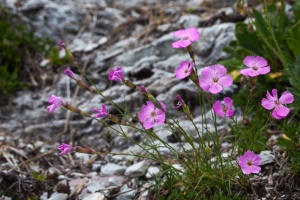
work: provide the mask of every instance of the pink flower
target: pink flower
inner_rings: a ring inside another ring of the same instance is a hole
[[[234,110],[232,110],[232,107],[233,103],[231,99],[232,98],[226,97],[222,100],[224,100],[224,104],[222,105],[221,101],[216,101],[213,105],[213,111],[218,115],[221,117],[230,117],[234,114]]]
[[[261,169],[260,165],[261,163],[261,159],[258,155],[253,152],[249,150],[248,151],[243,154],[245,155],[243,155],[238,158],[238,162],[244,174],[259,173]]]
[[[244,75],[244,76],[248,76],[252,77],[269,73],[270,71],[270,66],[268,66],[268,64],[265,58],[258,56],[246,56],[244,60],[243,61],[244,65],[245,65],[250,68],[240,70],[240,73]]]
[[[76,78],[75,77],[74,73],[72,72],[70,68],[68,68],[64,70],[64,73],[72,79]]]
[[[148,93],[147,92],[146,88],[145,88],[143,84],[141,87],[140,85],[141,92],[144,94]]]
[[[180,38],[180,40],[176,42],[173,42],[172,45],[173,48],[184,48],[190,45],[191,43],[195,41],[200,37],[200,33],[198,32],[197,28],[189,28],[185,29],[179,30],[173,33],[174,37]]]
[[[193,69],[193,64],[191,61],[190,64],[187,60],[182,62],[181,63],[175,70],[175,74],[177,79],[181,79],[185,78],[190,75]]]
[[[107,116],[108,114],[107,110],[104,104],[102,106],[102,110],[99,110],[95,108],[92,108],[92,110],[98,113],[98,114],[93,117],[95,118],[99,118]]]
[[[124,77],[124,73],[121,67],[117,67],[117,69],[115,70],[111,70],[109,76],[109,80],[118,81],[116,82],[122,81],[122,80]]]
[[[63,42],[61,40],[58,44],[59,47],[58,50],[59,51],[63,50],[61,49],[66,49],[66,44]]]
[[[57,148],[62,151],[59,155],[63,155],[68,154],[71,150],[72,152],[72,146],[68,145],[68,144],[63,143]]]
[[[175,106],[175,109],[177,109],[182,106],[184,105],[184,100],[180,97],[182,96],[176,95],[176,99],[178,100],[177,106]]]
[[[51,113],[55,111],[63,102],[62,103],[62,98],[60,97],[56,97],[55,95],[51,95],[48,100],[48,103],[51,104],[51,105],[47,107],[48,112]]]
[[[272,113],[272,116],[277,119],[281,119],[287,116],[290,111],[291,110],[283,105],[284,104],[289,104],[293,102],[294,100],[294,99],[293,95],[289,92],[287,91],[283,92],[282,96],[278,99],[277,89],[273,89],[272,91],[272,95],[267,91],[266,97],[268,98],[262,98],[262,106],[268,110],[275,108]]]
[[[157,108],[154,105],[151,101],[147,101],[146,103],[147,105],[142,104],[142,108],[138,115],[139,120],[142,122],[145,129],[149,129],[153,127],[155,123],[159,125],[163,124],[166,118],[166,113],[165,115],[166,108],[165,104],[161,103],[162,107],[164,110],[164,111]]]
[[[230,74],[226,74],[227,72],[226,68],[223,66],[219,64],[216,64],[216,65],[205,67],[201,72],[201,77],[199,82],[202,89],[207,92],[207,91],[212,93],[214,94],[218,93],[222,90],[222,86],[224,86],[228,87],[232,84],[233,80],[231,75]]]

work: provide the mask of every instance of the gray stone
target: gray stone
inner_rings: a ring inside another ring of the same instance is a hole
[[[160,177],[162,174],[159,168],[158,167],[150,166],[148,169],[147,173],[146,174],[146,178],[150,179],[151,178],[156,177]]]
[[[136,163],[128,167],[125,172],[125,175],[131,177],[139,177],[145,175],[147,169],[149,165],[149,162],[145,161],[141,161],[141,162]]]
[[[88,191],[92,193],[94,193],[102,189],[104,189],[104,186],[97,182],[93,182],[93,181],[89,183],[88,182],[87,189]]]
[[[130,188],[129,189],[126,183],[125,185],[121,187],[120,192],[120,194],[114,199],[117,200],[131,200],[135,198],[137,191]]]
[[[200,17],[196,15],[185,15],[181,16],[181,17],[178,22],[178,24],[183,25],[183,27],[188,28],[194,27],[198,27],[200,23]]]
[[[102,167],[101,168],[101,174],[104,175],[123,175],[126,169],[126,167],[124,166],[120,166],[116,164],[110,163],[107,164]]]
[[[66,200],[68,198],[68,194],[62,193],[58,193],[56,192],[52,194],[48,200]]]
[[[83,200],[106,200],[105,196],[101,193],[97,192],[92,194],[91,194],[83,198]]]
[[[116,177],[111,177],[108,179],[109,185],[110,186],[121,186],[122,184],[119,180],[119,179],[114,178]]]
[[[261,151],[259,155],[259,156],[261,159],[261,165],[265,165],[267,164],[274,163],[275,161],[275,156],[270,152],[272,151],[266,150],[265,151]]]

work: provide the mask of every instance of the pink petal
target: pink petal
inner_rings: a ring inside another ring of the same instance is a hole
[[[192,70],[193,63],[192,62],[190,63],[187,61],[183,61],[180,65],[180,66],[175,69],[175,74],[177,79],[181,79],[185,78],[191,74]]]
[[[260,67],[265,67],[267,65],[267,61],[262,57],[258,56],[254,57],[256,56],[246,56],[244,60],[243,61],[244,65],[246,65],[248,67],[255,67],[253,66]]]
[[[265,109],[269,110],[273,109],[276,105],[274,101],[270,101],[269,99],[263,98],[261,102],[262,105]]]
[[[255,64],[255,56],[246,56],[243,61],[244,65],[246,65],[248,67],[253,67]]]
[[[176,31],[173,33],[174,38],[175,37],[182,38],[186,36],[187,36],[187,34],[185,30],[183,29]]]
[[[231,109],[233,104],[232,99],[228,97],[224,97],[224,102],[226,106],[230,109]]]
[[[259,76],[260,75],[257,70],[253,70],[251,67],[251,69],[248,73],[248,76],[252,77]]]
[[[223,89],[221,85],[217,83],[214,83],[210,86],[209,91],[210,92],[214,94],[217,94],[218,93]]]
[[[194,34],[199,34],[198,29],[196,28],[188,28],[186,29],[185,30],[186,34],[189,36],[196,35]]]
[[[199,80],[200,86],[203,90],[207,92],[209,89],[212,83],[212,80],[207,78],[200,78],[200,82]]]
[[[201,78],[204,78],[209,79],[213,77],[214,77],[215,71],[214,71],[212,66],[208,66],[204,68],[201,72]]]
[[[250,172],[251,173],[259,173],[261,169],[261,167],[260,166],[252,165],[253,166],[249,166],[248,169]]]
[[[266,96],[269,100],[274,102],[278,100],[278,99],[273,97],[269,92],[268,90]]]
[[[229,87],[231,84],[232,86],[233,81],[232,76],[229,74],[228,74],[224,76],[219,79],[218,83],[224,86]]]
[[[268,65],[268,64],[265,58],[264,58],[260,56],[256,56],[255,59],[255,65],[258,67],[264,67]]]
[[[279,117],[280,119],[286,117],[290,111],[290,109],[282,105],[278,105],[280,106],[276,106],[272,114],[274,118],[278,119]]]
[[[286,91],[285,91],[279,99],[279,102],[282,104],[289,104],[293,102],[294,101],[294,97],[290,92]]]
[[[266,67],[258,68],[257,72],[262,75],[265,74],[269,73],[270,71],[270,67],[268,66]]]
[[[188,40],[180,40],[176,42],[174,42],[172,43],[172,47],[175,48],[184,48],[190,45],[192,42]]]
[[[233,115],[235,111],[233,110],[228,110],[226,113],[226,117],[231,117]]]
[[[153,127],[154,125],[154,119],[152,118],[148,118],[143,124],[143,125],[145,129],[149,129]]]
[[[47,108],[48,112],[50,113],[55,112],[53,111],[57,108],[56,107],[53,103],[51,106],[50,104]]]
[[[221,102],[222,101],[216,101],[213,105],[213,111],[218,115],[221,117],[224,117],[225,115],[224,111],[223,110],[223,106]]]
[[[156,109],[156,115],[155,120],[158,125],[163,124],[165,120],[166,117],[165,112],[162,111],[158,109]]]
[[[193,42],[200,38],[200,33],[198,32],[194,34],[189,37],[189,39],[192,43]]]
[[[278,94],[277,89],[273,89],[272,92],[273,97],[277,100],[278,100]]]
[[[189,40],[193,42],[195,41],[200,37],[200,33],[199,33],[197,28],[189,28],[185,30],[187,31],[186,32],[189,37]]]
[[[227,73],[227,69],[222,65],[218,64],[211,66],[213,70],[215,75],[217,78],[221,78],[223,76]]]
[[[143,103],[141,111],[139,112],[138,117],[141,122],[145,122],[151,115],[151,111],[152,113],[154,110],[154,104],[152,102],[148,101],[147,100],[147,105],[144,105]]]
[[[248,68],[246,69],[240,70],[240,73],[244,75],[245,76],[249,76],[253,74],[253,69],[252,68]]]

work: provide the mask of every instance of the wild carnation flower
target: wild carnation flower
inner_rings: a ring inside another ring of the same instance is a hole
[[[232,107],[233,103],[231,98],[227,97],[226,97],[222,100],[224,100],[224,104],[222,105],[221,101],[216,101],[213,105],[213,111],[218,115],[221,117],[230,117],[234,114],[234,110],[232,110]]]
[[[177,109],[182,106],[184,105],[184,100],[180,97],[182,96],[176,95],[176,99],[178,100],[177,106],[175,106],[175,109]]]
[[[294,99],[293,95],[289,92],[287,91],[283,92],[282,96],[278,99],[278,96],[277,89],[273,89],[272,91],[272,95],[271,95],[268,90],[266,96],[268,98],[262,98],[262,105],[265,109],[270,110],[274,108],[275,108],[272,113],[272,116],[277,119],[281,119],[287,116],[290,111],[291,110],[283,105],[284,104],[289,104],[293,102],[294,100]]]
[[[98,114],[93,117],[96,118],[106,117],[108,114],[107,110],[104,104],[102,106],[102,110],[99,110],[95,108],[92,108],[92,110],[98,113]]]
[[[62,103],[62,98],[60,97],[54,96],[56,95],[51,95],[48,100],[48,103],[51,104],[51,105],[47,107],[48,112],[51,113],[55,111]]]
[[[63,50],[61,49],[66,49],[66,44],[63,42],[61,40],[58,44],[59,47],[58,50],[59,51]]]
[[[143,103],[142,108],[138,115],[140,122],[142,122],[145,129],[149,129],[153,127],[155,123],[159,125],[164,123],[164,122],[166,118],[166,113],[165,115],[166,108],[165,104],[161,103],[162,107],[164,110],[164,111],[157,108],[154,105],[151,101],[147,101],[145,106]]]
[[[186,61],[181,62],[181,63],[175,70],[175,74],[177,79],[181,79],[185,78],[190,75],[193,69],[193,63],[186,60]]]
[[[245,65],[250,68],[240,70],[240,73],[244,75],[244,76],[248,76],[252,77],[269,73],[270,71],[270,67],[267,62],[266,59],[260,56],[246,56],[244,60],[243,61],[244,65]]]
[[[200,84],[200,86],[204,91],[213,93],[214,94],[218,93],[222,90],[222,86],[224,86],[228,87],[232,84],[233,80],[231,75],[230,74],[226,74],[227,72],[226,68],[222,65],[218,64],[215,65],[206,67],[201,72],[201,77],[199,82]]]
[[[124,77],[124,73],[121,67],[117,67],[117,69],[115,70],[111,70],[109,76],[109,80],[118,81],[116,82],[122,81],[122,80]]]
[[[244,174],[259,173],[261,169],[260,165],[261,163],[261,159],[258,155],[253,152],[249,150],[248,151],[243,154],[245,155],[243,155],[238,158],[238,162]]]
[[[172,43],[172,47],[175,48],[184,48],[188,46],[193,42],[195,41],[200,37],[200,33],[198,32],[197,28],[189,28],[185,29],[179,30],[173,33],[174,37],[180,38],[180,40]]]
[[[72,152],[72,146],[68,145],[68,144],[63,143],[57,148],[62,151],[59,155],[63,155],[68,154],[71,150]]]
[[[72,79],[76,78],[75,77],[74,73],[72,72],[70,68],[68,68],[64,70],[64,73]]]

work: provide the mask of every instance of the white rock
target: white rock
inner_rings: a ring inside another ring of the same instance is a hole
[[[91,194],[87,196],[84,198],[82,199],[85,200],[106,200],[105,196],[101,193],[96,192],[96,193]]]
[[[137,191],[135,190],[130,189],[132,188],[128,188],[127,184],[126,184],[122,186],[120,190],[121,194],[120,192],[120,195],[115,198],[115,200],[130,200],[134,199],[135,196]]]
[[[123,183],[119,183],[121,182],[117,179],[113,177],[111,177],[108,179],[109,185],[110,186],[121,186],[122,184]]]
[[[140,162],[139,162],[128,167],[125,172],[125,175],[131,177],[139,177],[144,175],[149,165],[150,164],[146,161],[142,161]]]
[[[146,174],[146,178],[151,179],[149,178],[157,177],[161,176],[161,173],[159,168],[154,166],[150,166],[148,169],[147,173]]]
[[[68,194],[62,193],[55,193],[57,192],[53,193],[49,199],[47,200],[66,200],[68,198]]]
[[[43,192],[39,199],[42,200],[48,200],[48,192]]]
[[[116,164],[110,163],[106,164],[105,166],[101,167],[101,174],[104,175],[123,175],[126,169],[126,167],[124,166],[120,166]]]
[[[265,151],[260,152],[259,157],[260,155],[261,161],[261,165],[264,165],[269,164],[275,162],[275,156],[270,152],[272,151],[267,150]]]
[[[88,191],[92,193],[94,193],[100,190],[106,188],[104,186],[99,183],[95,182],[90,182],[89,184],[88,182],[87,189]]]

